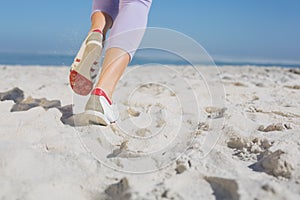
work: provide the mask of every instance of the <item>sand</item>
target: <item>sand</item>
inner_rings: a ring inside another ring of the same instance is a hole
[[[118,122],[106,127],[90,125],[81,116],[86,98],[73,95],[68,83],[68,67],[11,66],[0,66],[0,110],[1,114],[0,145],[0,199],[73,199],[210,199],[300,199],[300,70],[287,68],[243,66],[237,67],[227,66],[216,68],[206,66],[190,67],[161,66],[133,67],[128,68],[118,85],[113,100],[119,113]]]

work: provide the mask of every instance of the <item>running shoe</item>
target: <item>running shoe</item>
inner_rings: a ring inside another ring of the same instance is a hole
[[[75,58],[71,68],[69,77],[70,85],[74,92],[80,95],[86,96],[91,92],[94,83],[98,74],[100,67],[98,63],[100,59],[102,51],[102,41],[103,37],[100,30],[95,30],[89,34],[82,44],[80,50]]]
[[[114,111],[112,102],[106,94],[101,88],[95,88],[92,92],[90,97],[86,105],[84,114],[87,118],[88,122],[92,124],[103,125],[105,126],[115,122],[117,120],[117,116],[116,116]]]

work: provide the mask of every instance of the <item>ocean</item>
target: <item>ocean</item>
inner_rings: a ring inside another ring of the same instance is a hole
[[[0,53],[0,65],[17,65],[30,66],[34,65],[45,66],[70,66],[72,63],[75,55],[48,54],[39,54],[17,53]],[[177,57],[168,56],[162,57],[164,56],[147,56],[136,54],[136,55],[131,62],[129,66],[137,65],[152,64],[175,65],[189,65],[190,63],[184,60]],[[213,62],[218,66],[226,66],[224,65],[239,66],[249,65],[256,66],[274,66],[283,67],[296,68],[300,67],[300,64],[296,63],[284,62],[268,62],[246,61],[231,61],[217,60],[217,59]],[[192,64],[197,64],[196,62]]]

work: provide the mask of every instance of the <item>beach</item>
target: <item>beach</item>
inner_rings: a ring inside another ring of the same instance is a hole
[[[253,66],[225,66],[216,68],[211,66],[134,66],[127,68],[117,87],[113,99],[119,114],[119,118],[116,123],[106,127],[90,124],[81,116],[87,99],[73,94],[68,82],[69,67],[33,66],[2,66],[0,68],[0,110],[1,114],[0,145],[0,199],[23,199],[27,200],[40,199],[86,199],[90,200],[113,199],[300,199],[300,68],[265,67]]]

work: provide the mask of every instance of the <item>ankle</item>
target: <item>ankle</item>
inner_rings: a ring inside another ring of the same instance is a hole
[[[95,29],[91,29],[90,32],[98,32],[103,35],[103,31],[101,29],[97,28]]]

